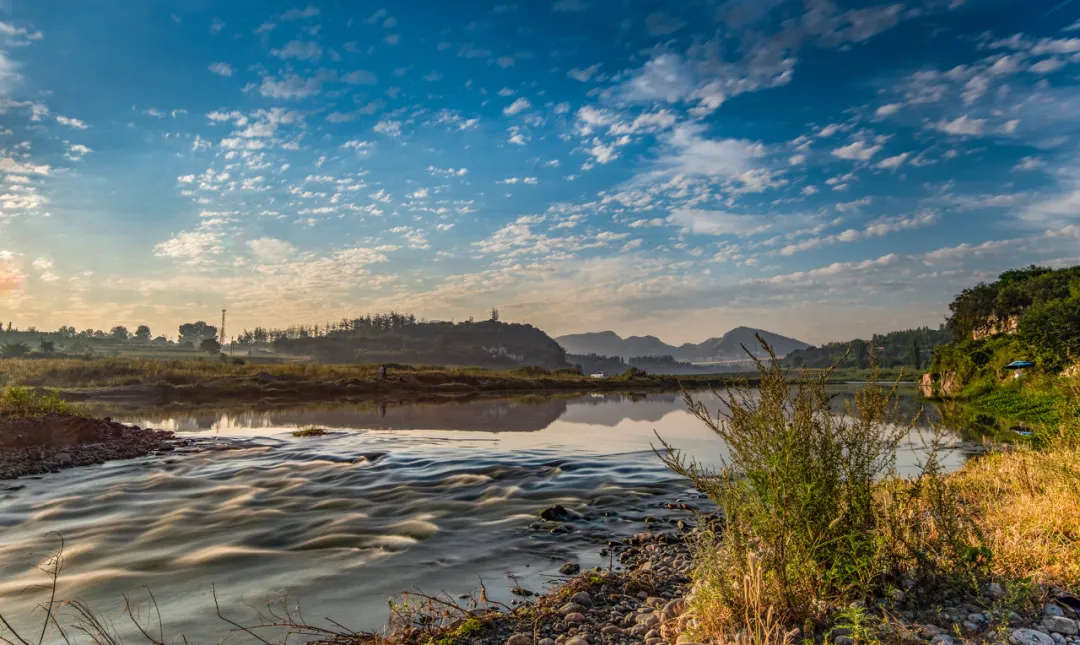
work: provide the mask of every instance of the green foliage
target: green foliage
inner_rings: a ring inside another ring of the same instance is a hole
[[[971,338],[974,332],[988,329],[993,326],[1026,314],[1030,310],[1044,304],[1078,295],[1080,287],[1080,266],[1056,270],[1035,266],[1007,271],[1001,274],[998,280],[990,284],[982,283],[962,291],[950,305],[951,316],[947,320],[957,342]]]
[[[1020,320],[1019,335],[1033,350],[1033,358],[1044,371],[1058,372],[1080,358],[1080,297],[1074,296],[1068,298],[1039,303],[1030,308]]]
[[[944,328],[936,329],[924,327],[873,335],[869,340],[857,339],[845,342],[828,343],[821,346],[794,351],[785,356],[784,363],[789,366],[800,368],[825,369],[838,364],[838,368],[868,369],[870,348],[876,353],[878,366],[885,369],[902,367],[917,371],[922,369],[924,362],[934,349],[949,342],[952,334]]]
[[[738,389],[719,394],[727,410],[713,415],[687,393],[685,398],[694,414],[719,436],[730,453],[721,471],[713,472],[682,456],[666,442],[661,457],[672,470],[690,479],[698,489],[709,495],[724,511],[727,526],[720,547],[735,578],[743,578],[749,554],[758,556],[775,599],[785,617],[798,623],[817,616],[819,602],[866,590],[875,578],[874,559],[877,546],[874,488],[877,480],[893,473],[898,445],[913,423],[886,423],[894,420],[895,392],[873,383],[857,393],[845,416],[832,413],[827,385],[829,373],[806,379],[793,389],[779,361],[775,359],[759,364],[760,390]],[[734,607],[740,600],[733,596],[730,601]]]
[[[921,477],[911,481],[897,476],[895,468],[898,447],[922,414],[902,415],[894,386],[886,388],[874,378],[857,393],[842,415],[830,407],[829,372],[792,384],[775,355],[769,363],[759,363],[760,388],[718,392],[724,407],[714,416],[688,394],[684,396],[693,413],[721,439],[728,455],[717,472],[686,458],[665,441],[660,456],[666,465],[709,496],[724,512],[722,535],[704,542],[700,554],[705,578],[698,584],[720,614],[740,617],[762,612],[739,587],[738,581],[760,578],[763,593],[786,625],[825,620],[828,609],[885,593],[898,578],[913,577],[927,593],[939,582],[971,581],[985,568],[986,555],[980,542],[971,540],[970,520],[958,512],[956,492],[946,482],[938,456],[945,433],[934,433]],[[849,614],[841,617],[861,630],[861,615]]]
[[[191,323],[181,324],[178,328],[180,343],[189,342],[193,345],[198,345],[205,339],[217,337],[217,328],[202,321]]]
[[[199,346],[200,350],[211,354],[218,355],[221,351],[221,344],[214,338],[207,338],[202,340]]]
[[[0,345],[0,357],[5,358],[17,358],[25,356],[31,352],[31,348],[27,343],[20,341],[14,341]]]
[[[0,414],[7,416],[38,416],[50,413],[78,415],[82,414],[77,407],[60,399],[55,393],[45,394],[38,394],[24,387],[7,387],[0,395]]]
[[[325,436],[330,433],[326,430],[317,426],[311,425],[304,426],[292,432],[292,436],[299,438],[305,438]]]

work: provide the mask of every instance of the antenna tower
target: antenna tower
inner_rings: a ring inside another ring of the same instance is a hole
[[[222,318],[220,330],[220,337],[219,344],[223,347],[226,343],[226,309],[222,309]]]

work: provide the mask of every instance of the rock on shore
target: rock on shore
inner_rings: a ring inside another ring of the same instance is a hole
[[[135,458],[158,452],[168,452],[188,443],[168,431],[146,429],[122,424],[111,420],[52,413],[46,415],[18,418],[0,417],[0,480],[56,472],[62,469],[103,463],[110,460]]]

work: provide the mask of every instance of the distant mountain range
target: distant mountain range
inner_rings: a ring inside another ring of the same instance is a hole
[[[654,336],[632,336],[624,339],[612,331],[566,335],[554,339],[570,354],[596,354],[629,358],[633,357],[670,355],[679,361],[692,362],[719,362],[747,359],[743,346],[760,356],[765,354],[754,337],[756,333],[768,342],[779,356],[811,346],[806,343],[763,330],[746,327],[738,327],[717,338],[711,338],[699,344],[688,343],[677,347],[665,343]]]

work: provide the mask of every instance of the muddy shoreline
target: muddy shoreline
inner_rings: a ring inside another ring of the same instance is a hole
[[[108,418],[102,419],[64,414],[50,413],[45,415],[21,417],[0,417],[0,480],[13,480],[21,477],[53,473],[69,468],[101,464],[113,460],[138,458],[153,454],[164,454],[189,447],[193,441],[179,438],[170,431],[146,429],[115,422]]]

